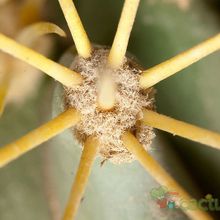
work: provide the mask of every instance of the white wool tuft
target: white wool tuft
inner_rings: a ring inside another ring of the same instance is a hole
[[[144,108],[152,109],[154,101],[153,92],[153,88],[143,92],[140,90],[139,83],[139,75],[141,71],[131,59],[125,58],[124,64],[119,69],[112,71],[113,76],[117,85],[116,104],[113,110],[104,112],[99,109],[97,105],[97,85],[100,72],[106,70],[106,62],[109,50],[105,48],[96,48],[93,52],[91,58],[87,59],[77,56],[75,58],[70,68],[80,73],[84,78],[83,84],[74,88],[65,88],[65,99],[67,107],[73,107],[82,113],[82,120],[74,129],[74,133],[80,142],[84,142],[86,137],[90,135],[96,136],[99,138],[101,145],[99,154],[106,160],[107,159],[116,164],[133,161],[136,158],[122,145],[121,136],[125,130],[131,130],[142,144],[143,144],[146,150],[148,149],[154,136],[153,128],[142,125],[138,122],[141,116],[141,109]]]

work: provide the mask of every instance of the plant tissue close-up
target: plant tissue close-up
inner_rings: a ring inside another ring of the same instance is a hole
[[[51,0],[0,0],[0,169],[0,220],[74,220],[135,220],[189,220],[203,220],[220,219],[220,177],[218,169],[220,165],[220,86],[220,55],[220,5],[218,0]]]

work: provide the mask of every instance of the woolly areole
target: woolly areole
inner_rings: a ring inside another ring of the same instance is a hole
[[[75,136],[80,143],[83,143],[88,136],[95,136],[99,138],[100,144],[100,149],[99,153],[103,160],[109,160],[116,164],[133,161],[136,158],[122,145],[121,136],[125,130],[131,130],[132,132],[143,145],[147,151],[155,135],[152,128],[144,125],[139,122],[142,116],[142,108],[153,109],[154,105],[154,92],[152,88],[147,90],[141,90],[139,86],[139,76],[142,70],[132,58],[125,58],[122,66],[116,70],[112,70],[107,67],[107,60],[109,52],[109,48],[95,47],[91,57],[89,59],[85,59],[79,56],[75,57],[70,67],[73,70],[81,74],[84,79],[83,84],[73,88],[65,87],[65,104],[67,108],[72,107],[76,108],[82,115],[81,122],[74,127],[73,131]],[[97,101],[98,87],[100,76],[105,73],[107,74],[111,73],[115,81],[117,89],[116,94],[116,103],[114,108],[110,111],[102,111],[98,106]]]

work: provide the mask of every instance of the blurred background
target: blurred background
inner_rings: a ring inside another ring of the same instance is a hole
[[[48,219],[59,220],[75,173],[80,154],[79,150],[72,150],[76,145],[71,139],[71,135],[68,131],[63,134],[28,153],[0,170],[0,219],[5,220]],[[185,50],[218,33],[220,29],[220,2],[216,0],[142,0],[140,5],[128,49],[140,62],[144,68],[149,68]],[[164,213],[148,197],[151,189],[158,186],[151,177],[146,174],[139,165],[123,165],[118,167],[108,164],[102,174],[97,161],[88,188],[78,219],[133,219],[138,216],[138,219],[187,219],[185,215],[172,213]],[[158,112],[220,133],[220,86],[220,60],[219,52],[211,55],[172,77],[168,78],[157,85],[156,103]],[[17,72],[19,76],[14,75],[13,90],[10,94],[6,108],[0,120],[0,145],[2,146],[30,131],[60,112],[62,104],[62,92],[53,80],[38,72],[36,78],[36,71],[29,67],[21,65]],[[163,166],[198,199],[210,194],[215,198],[220,198],[220,177],[219,173],[220,159],[220,151],[162,132],[157,132],[158,136],[153,144],[152,153]],[[65,40],[55,36],[43,37],[32,47],[55,60],[59,60],[62,55],[73,43],[61,10],[57,1],[51,0],[34,1],[24,0],[0,1],[0,31],[14,38],[24,26],[37,21],[49,21],[55,23],[65,30],[68,36]],[[103,45],[111,45],[117,26],[123,4],[123,0],[74,0],[86,30],[92,42]],[[129,194],[141,200],[135,200],[136,205],[128,203],[128,207],[120,206]],[[106,188],[101,188],[102,198],[98,195],[100,191],[97,185],[104,186],[109,177],[114,178],[118,177]],[[118,191],[117,195],[108,191],[109,194],[103,192],[111,188]],[[122,214],[124,208],[130,209],[133,214]],[[220,216],[217,211],[211,212],[218,220]],[[139,183],[133,181],[135,174],[139,177]],[[3,61],[10,58],[0,53]],[[5,62],[2,62],[0,71],[4,70]],[[123,180],[118,179],[122,174],[119,169],[123,170]],[[114,189],[113,183],[118,184],[118,189]],[[121,188],[124,193],[120,196]],[[106,201],[107,208],[103,208]],[[99,209],[102,202],[103,207]],[[148,202],[153,204],[148,206]],[[117,208],[110,205],[114,204]]]

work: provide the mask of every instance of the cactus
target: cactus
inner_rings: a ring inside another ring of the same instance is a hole
[[[17,161],[14,165],[10,165],[0,171],[2,190],[12,178],[7,175],[13,176],[14,186],[9,184],[7,191],[2,191],[1,196],[4,200],[0,209],[0,217],[7,220],[16,218],[29,219],[49,219],[52,215],[53,219],[59,219],[67,199],[67,195],[69,191],[81,151],[70,132],[68,131],[46,144],[44,149],[35,151]],[[218,28],[217,19],[214,13],[201,1],[188,1],[189,5],[180,1],[152,1],[141,1],[140,9],[133,32],[129,49],[141,62],[145,66],[150,67],[175,54],[194,45],[214,33]],[[179,211],[172,213],[159,209],[156,204],[150,197],[150,191],[155,187],[159,187],[156,183],[140,166],[137,162],[117,166],[106,162],[100,169],[100,160],[96,160],[85,196],[81,202],[78,219],[110,219],[114,218],[127,219],[147,219],[188,219]],[[207,117],[207,111],[212,112],[215,103],[218,107],[218,87],[216,81],[218,70],[217,56],[211,56],[208,61],[203,61],[184,71],[185,73],[179,74],[156,86],[158,90],[158,110],[184,120],[215,130],[219,124],[217,120],[217,111]],[[104,8],[109,12],[114,11],[116,16],[122,2],[113,5],[111,1],[83,1],[78,2],[77,6],[90,36],[93,41],[100,44],[109,44],[115,29],[114,17],[109,17]],[[35,115],[41,116],[36,108],[42,101],[42,93],[25,104],[25,110],[21,112],[19,106],[12,109],[8,106],[8,115],[4,115],[1,121],[1,145],[38,125]],[[194,191],[196,187],[191,182],[190,178],[183,168],[180,160],[175,160],[176,154],[167,145],[176,146],[180,141],[175,138],[170,142],[170,136],[167,140],[159,135],[154,144],[159,146],[159,150],[152,153],[169,171],[178,180],[190,191]],[[53,116],[61,112],[63,101],[62,89],[57,84],[53,97]],[[213,150],[204,149],[200,147],[190,147],[183,155],[200,155],[203,159],[206,152],[212,154]],[[213,94],[212,85],[207,84],[207,75],[210,70],[207,64],[212,64],[214,90],[217,92]],[[106,17],[106,23],[99,22],[99,31],[93,26],[100,19]],[[9,129],[16,129],[17,134],[9,135],[5,128],[7,125]],[[18,180],[14,178],[24,176],[24,184],[19,186]],[[33,175],[26,175],[23,171],[28,169],[36,171]],[[30,194],[26,187],[30,184],[36,186]],[[67,52],[64,59],[73,58],[75,54]],[[46,93],[50,94],[50,88],[47,83],[43,87]],[[67,77],[70,71],[57,66]],[[41,107],[45,120],[48,111]],[[216,159],[211,164],[218,164],[218,155],[214,155]],[[189,112],[189,103],[196,105]],[[81,81],[76,74],[73,82]],[[4,208],[8,200],[12,207]],[[19,195],[13,195],[20,186]],[[16,200],[13,198],[18,198],[19,206],[15,205]],[[184,102],[179,102],[179,97],[183,97]],[[65,84],[64,78],[57,78]],[[23,125],[23,120],[27,121],[27,125]],[[36,213],[33,207],[39,208]],[[206,16],[206,23],[204,24],[204,16]],[[12,42],[3,37],[8,43]],[[103,10],[99,10],[101,5],[103,6]],[[178,167],[177,172],[173,167]],[[185,143],[181,141],[181,147]],[[18,127],[14,126],[17,121]],[[211,104],[209,100],[214,100]],[[184,151],[179,147],[179,151]],[[68,62],[64,64],[69,66]],[[13,124],[9,121],[13,120]]]

